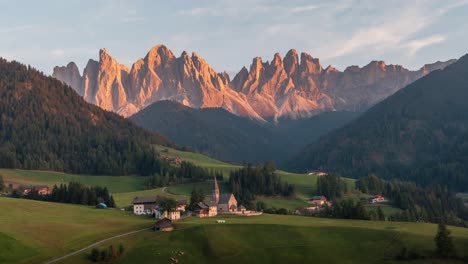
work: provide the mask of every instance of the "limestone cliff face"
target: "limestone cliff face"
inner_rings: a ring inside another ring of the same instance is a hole
[[[83,97],[84,92],[82,89],[82,78],[80,74],[79,70],[77,66],[74,62],[70,62],[67,66],[58,67],[58,66],[54,67],[53,71],[56,78],[69,85],[74,88],[77,92],[79,94]]]
[[[189,54],[185,51],[178,58],[165,45],[157,45],[151,49],[145,57],[135,62],[130,69],[120,64],[103,48],[99,54],[99,61],[89,60],[81,76],[75,64],[71,63],[64,67],[55,67],[53,76],[71,86],[89,102],[93,103],[107,110],[114,111],[124,116],[130,116],[153,102],[164,100],[172,100],[194,108],[221,107],[235,114],[256,119],[271,119],[281,117],[301,118],[332,110],[347,110],[356,111],[365,109],[380,101],[410,83],[434,70],[443,68],[454,61],[439,62],[425,66],[417,71],[410,71],[398,65],[388,65],[380,61],[374,61],[364,67],[350,66],[343,73],[330,66],[324,69],[319,60],[306,53],[298,54],[296,50],[290,50],[283,59],[277,52],[270,63],[258,57],[253,59],[249,69],[243,67],[231,82],[227,73],[218,73],[202,58],[195,53]]]

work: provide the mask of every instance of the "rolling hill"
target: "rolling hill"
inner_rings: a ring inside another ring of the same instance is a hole
[[[374,173],[385,178],[400,178],[418,182],[425,185],[434,184],[442,184],[447,185],[453,190],[468,190],[468,109],[468,54],[443,70],[435,71],[423,78],[411,84],[369,110],[359,118],[342,128],[325,136],[315,143],[310,145],[289,162],[290,167],[302,172],[308,168],[320,168],[346,176],[357,177]]]
[[[276,122],[265,122],[237,116],[221,108],[210,108],[196,109],[188,107],[173,101],[161,101],[152,104],[129,118],[139,125],[150,130],[166,135],[172,141],[179,145],[185,146],[218,159],[239,164],[246,162],[254,163],[274,160],[280,163],[304,147],[305,142],[310,143],[327,133],[342,126],[357,117],[361,113],[353,112],[330,112],[304,119],[281,119]]]
[[[143,174],[148,167],[155,162],[155,154],[150,144],[169,144],[168,140],[163,136],[146,131],[132,122],[110,112],[105,111],[96,106],[87,103],[70,87],[53,78],[44,76],[41,72],[17,62],[9,62],[0,58],[0,111],[1,115],[0,130],[0,167],[9,168],[52,170],[77,173],[100,174]]]

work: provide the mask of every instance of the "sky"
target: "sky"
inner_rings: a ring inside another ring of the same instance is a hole
[[[283,56],[292,48],[319,58],[324,67],[331,65],[341,70],[351,65],[363,66],[374,60],[383,60],[388,64],[398,64],[410,69],[417,69],[427,63],[457,58],[468,52],[468,0],[413,0],[409,1],[391,0],[386,1],[364,0],[309,1],[295,0],[282,1],[269,0],[168,1],[120,0],[45,0],[41,1],[9,0],[0,0],[0,57],[18,61],[35,67],[47,74],[51,74],[54,66],[62,66],[73,60],[82,71],[89,59],[98,59],[99,49],[104,48],[121,63],[131,67],[132,63],[141,58],[155,45],[164,44],[178,56],[185,50],[198,53],[218,72],[226,71],[232,75],[244,66],[249,67],[253,58],[259,56],[266,61],[271,60],[277,51]]]

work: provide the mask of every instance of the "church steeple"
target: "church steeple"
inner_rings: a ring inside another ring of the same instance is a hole
[[[214,180],[214,185],[213,198],[216,204],[220,203],[219,202],[220,195],[218,183],[215,175]]]

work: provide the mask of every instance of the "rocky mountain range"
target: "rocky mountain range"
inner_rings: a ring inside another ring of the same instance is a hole
[[[374,61],[363,67],[353,66],[348,67],[342,72],[330,66],[323,68],[319,60],[304,52],[300,54],[293,48],[283,57],[277,52],[272,61],[264,61],[259,57],[254,58],[249,70],[243,67],[231,81],[227,73],[218,73],[202,58],[195,53],[189,54],[184,51],[179,58],[164,45],[157,45],[151,49],[145,57],[136,61],[131,68],[121,64],[108,53],[106,49],[100,49],[99,61],[89,60],[82,75],[74,62],[70,62],[67,66],[54,68],[53,76],[74,88],[87,101],[107,110],[114,111],[124,116],[130,116],[152,103],[163,100],[172,100],[193,108],[223,108],[236,115],[261,120],[270,120],[284,117],[293,118],[309,117],[325,111],[362,111],[379,102],[400,89],[434,70],[442,69],[456,60],[427,64],[417,71],[411,71],[398,65],[387,65],[382,61]]]

